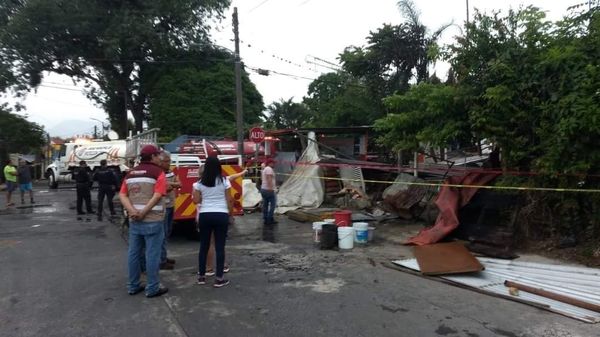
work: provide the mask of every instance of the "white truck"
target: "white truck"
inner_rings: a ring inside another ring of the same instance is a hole
[[[142,146],[149,144],[156,144],[158,129],[152,129],[131,137],[125,140],[97,141],[86,140],[67,143],[61,146],[60,150],[54,160],[46,169],[45,174],[50,188],[57,188],[59,183],[72,182],[72,177],[73,169],[78,166],[80,161],[84,160],[93,172],[100,167],[100,160],[107,160],[107,165],[118,172],[126,172],[137,157]]]

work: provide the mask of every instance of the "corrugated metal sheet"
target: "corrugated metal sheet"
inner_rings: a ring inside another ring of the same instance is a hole
[[[523,301],[535,303],[551,311],[589,323],[600,323],[600,313],[581,308],[544,297],[522,291],[520,291],[518,297],[512,296],[508,293],[508,288],[503,285],[506,280],[516,282],[568,296],[595,304],[600,305],[600,270],[598,269],[513,261],[488,258],[478,258],[486,269],[480,272],[461,275],[441,276],[443,279],[478,289]],[[416,259],[397,260],[392,263],[420,272],[419,266]]]

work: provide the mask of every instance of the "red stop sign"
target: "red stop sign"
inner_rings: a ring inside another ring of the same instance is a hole
[[[255,127],[251,129],[250,128],[249,137],[252,142],[259,143],[264,141],[265,137],[265,133],[263,129],[258,127]]]

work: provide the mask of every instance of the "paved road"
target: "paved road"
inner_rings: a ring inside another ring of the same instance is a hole
[[[77,218],[73,209],[74,189],[37,190],[39,207],[0,212],[0,336],[469,336],[598,336],[598,326],[583,323],[528,306],[431,281],[384,267],[379,263],[407,255],[407,250],[393,241],[401,229],[383,226],[378,229],[380,235],[391,239],[343,253],[315,249],[311,243],[310,226],[283,219],[275,228],[263,228],[257,215],[245,215],[232,230],[227,250],[232,269],[230,286],[219,289],[195,284],[198,242],[187,239],[181,230],[171,239],[171,257],[177,259],[176,270],[161,272],[162,282],[172,290],[162,298],[148,299],[142,295],[130,296],[126,294],[126,244],[122,237],[118,221],[97,222],[94,216]]]

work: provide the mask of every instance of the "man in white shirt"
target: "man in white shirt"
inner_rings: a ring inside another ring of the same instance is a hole
[[[275,192],[276,186],[275,173],[273,169],[273,160],[269,158],[265,161],[265,166],[261,173],[261,193],[263,200],[263,218],[265,226],[266,225],[274,224],[278,223],[274,220],[274,212],[276,205],[276,197]]]

